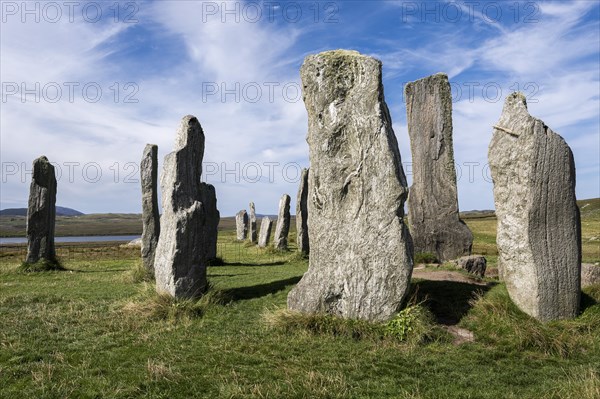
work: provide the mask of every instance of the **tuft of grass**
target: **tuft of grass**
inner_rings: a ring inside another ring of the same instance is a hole
[[[58,260],[50,260],[43,258],[37,262],[33,263],[24,262],[19,266],[18,270],[22,272],[28,273],[37,272],[60,271],[64,271],[66,270]]]
[[[425,264],[438,263],[437,256],[431,253],[423,252],[424,253],[419,252],[414,254],[414,263],[417,264]]]
[[[346,319],[323,313],[304,313],[287,309],[280,309],[263,313],[263,319],[267,326],[285,333],[306,332],[315,335],[325,335],[349,338],[356,340],[365,340],[395,342],[403,342],[414,344],[430,342],[442,337],[444,333],[434,325],[433,317],[429,311],[420,304],[407,307],[386,323],[377,323],[356,319]]]
[[[157,293],[153,285],[145,284],[142,289],[140,294],[137,299],[128,302],[121,308],[125,314],[153,321],[168,321],[174,323],[180,322],[202,317],[212,305],[222,305],[228,302],[228,297],[220,290],[209,287],[206,293],[198,299],[176,299],[165,293]]]
[[[545,354],[568,358],[593,348],[600,334],[600,305],[593,305],[588,307],[581,316],[573,320],[563,320],[544,323],[529,316],[520,310],[512,302],[504,285],[498,285],[484,295],[479,295],[472,302],[472,308],[467,316],[461,321],[461,325],[475,332],[476,339],[487,344],[499,347],[505,350],[519,352],[528,350]]]
[[[565,373],[565,377],[560,379],[555,388],[544,397],[551,399],[595,399],[600,398],[600,370],[593,368],[577,367]]]
[[[130,283],[153,282],[155,279],[154,274],[148,271],[143,265],[141,260],[137,260],[129,271],[129,272],[125,274],[125,280]]]

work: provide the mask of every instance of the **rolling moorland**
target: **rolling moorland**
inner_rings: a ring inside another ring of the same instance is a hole
[[[542,324],[519,311],[511,302],[503,284],[493,278],[477,279],[450,267],[425,265],[415,272],[405,309],[389,323],[375,324],[320,315],[304,316],[285,310],[288,291],[300,280],[309,262],[295,252],[294,223],[290,235],[290,252],[279,252],[236,242],[232,218],[224,218],[217,251],[221,261],[207,268],[211,290],[199,301],[177,301],[156,294],[152,283],[140,272],[139,250],[115,243],[71,245],[58,244],[58,254],[66,271],[27,273],[19,271],[25,246],[2,246],[0,257],[0,397],[73,398],[417,398],[558,398],[597,399],[600,395],[600,285],[585,288],[579,318]],[[581,201],[584,262],[600,262],[600,199]],[[474,234],[474,252],[488,256],[490,276],[494,275],[496,257],[494,216],[471,213],[464,218]],[[137,215],[124,216],[132,226],[140,222]],[[421,277],[453,275],[451,280]],[[98,226],[106,216],[95,219]]]

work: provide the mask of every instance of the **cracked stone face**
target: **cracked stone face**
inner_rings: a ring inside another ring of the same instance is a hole
[[[308,181],[308,233],[311,247],[308,271],[288,296],[288,308],[305,312],[326,312],[343,317],[371,320],[387,320],[398,310],[409,286],[413,263],[412,245],[409,232],[403,221],[403,207],[408,191],[396,139],[383,93],[381,77],[381,62],[353,51],[338,50],[307,56],[301,69],[304,100],[309,119],[308,140],[310,155],[310,171]]]
[[[160,217],[158,203],[158,145],[147,144],[144,150],[140,166],[141,183],[142,193],[142,212],[143,230],[141,240],[141,251],[142,263],[145,269],[152,275],[154,275],[154,265],[155,253],[160,234]]]
[[[488,155],[494,187],[494,196],[498,225],[497,229],[498,261],[500,275],[504,280],[511,298],[520,309],[531,316],[544,321],[574,317],[578,314],[580,297],[581,247],[580,217],[575,195],[575,167],[572,152],[562,137],[555,133],[540,120],[529,115],[525,98],[522,93],[513,93],[507,97],[499,122],[495,125]]]
[[[248,226],[249,222],[248,215],[246,210],[240,210],[236,215],[236,240],[242,241],[246,239],[248,232]]]
[[[279,209],[277,222],[275,232],[274,241],[273,243],[275,248],[281,250],[288,250],[288,236],[290,224],[290,204],[291,200],[290,195],[284,194],[280,200],[279,205]]]

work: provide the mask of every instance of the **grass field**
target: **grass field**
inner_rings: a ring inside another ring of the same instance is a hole
[[[58,247],[67,271],[23,274],[17,270],[22,257],[18,247],[3,251],[0,262],[0,398],[451,398],[600,398],[600,285],[585,289],[581,316],[574,320],[542,324],[524,315],[510,302],[504,286],[489,278],[487,285],[445,281],[413,280],[408,306],[421,316],[398,318],[394,327],[319,317],[309,318],[285,311],[287,294],[306,270],[308,262],[292,252],[284,253],[259,249],[235,242],[232,230],[224,230],[219,235],[219,253],[226,265],[208,267],[211,292],[198,302],[172,300],[155,295],[152,283],[135,281],[133,272],[139,265],[138,250],[122,248],[117,244]],[[495,221],[470,219],[466,221],[475,233],[475,252],[484,252],[494,260]],[[598,236],[599,206],[583,207],[583,235]],[[472,331],[475,341],[458,344],[450,331],[455,328]],[[599,259],[595,247],[586,246],[588,260]],[[402,338],[397,333],[404,326]],[[293,231],[290,235],[293,250]]]

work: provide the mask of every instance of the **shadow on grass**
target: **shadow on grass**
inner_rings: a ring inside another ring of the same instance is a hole
[[[591,296],[584,292],[581,292],[580,311],[582,313],[588,308],[596,305],[600,302],[597,302],[595,298]]]
[[[221,265],[212,265],[208,267],[232,266],[277,266],[284,265],[287,263],[284,261],[276,261],[274,262],[267,262],[259,263],[253,262],[255,263],[249,262],[225,262]]]
[[[287,286],[295,284],[299,282],[302,276],[299,276],[290,278],[252,286],[235,288],[224,290],[223,294],[227,299],[229,301],[237,301],[258,298],[284,290]]]
[[[484,285],[472,284],[463,282],[445,281],[421,280],[412,283],[411,289],[408,297],[413,298],[418,302],[424,302],[424,305],[430,309],[439,324],[448,325],[456,325],[461,319],[472,308],[471,301],[479,293],[484,293],[490,290],[496,283],[491,283],[486,286]]]

